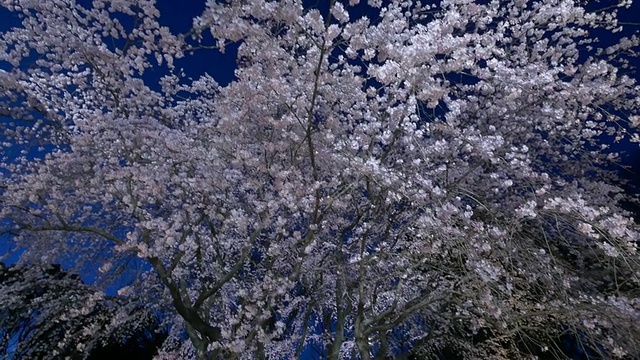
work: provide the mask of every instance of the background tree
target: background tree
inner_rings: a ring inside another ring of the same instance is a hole
[[[172,327],[158,358],[271,358],[300,356],[308,346],[318,346],[327,358],[384,358],[419,348],[430,356],[453,343],[466,358],[508,358],[533,352],[519,345],[533,333],[569,329],[608,357],[640,352],[638,282],[637,227],[621,204],[621,189],[608,182],[613,175],[603,167],[619,157],[605,150],[611,141],[638,140],[632,127],[640,123],[638,87],[629,73],[639,38],[624,37],[600,48],[594,35],[619,31],[614,9],[631,7],[624,1],[607,10],[591,11],[570,0],[415,3],[411,1],[328,2],[328,8],[305,8],[299,0],[209,2],[190,33],[178,36],[158,23],[158,12],[151,0],[95,1],[85,6],[70,0],[4,0],[0,4],[22,17],[22,25],[1,34],[0,59],[13,68],[0,72],[1,114],[6,117],[0,214],[26,252],[21,261],[66,259],[78,266],[98,265],[106,280],[133,256],[147,260],[149,271],[118,293],[147,300],[150,310],[173,310]],[[194,50],[212,47],[229,50],[242,61],[231,83],[220,85],[208,74],[192,80],[177,65]],[[393,338],[398,331],[410,340],[402,345]],[[485,332],[491,341],[473,342]]]
[[[122,337],[113,337],[104,344],[99,345],[89,353],[88,360],[104,360],[119,359],[123,360],[127,359],[136,360],[152,360],[166,339],[167,335],[163,330],[157,320],[152,320],[141,327],[137,323],[134,332],[126,331],[128,336]]]
[[[123,348],[132,354],[137,350],[139,355],[151,352],[150,360],[154,354],[153,341],[163,340],[162,335],[154,336],[153,332],[157,326],[154,316],[143,308],[126,303],[123,299],[116,299],[107,296],[82,282],[79,276],[62,271],[59,265],[37,266],[7,266],[0,264],[0,351],[3,358],[22,359],[64,358],[77,359],[100,359],[101,354],[115,355],[119,348]]]

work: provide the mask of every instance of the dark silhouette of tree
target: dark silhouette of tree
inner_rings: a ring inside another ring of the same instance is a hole
[[[110,360],[114,359],[123,360],[131,359],[140,360],[152,359],[164,341],[167,337],[167,333],[160,329],[158,322],[152,322],[145,328],[135,333],[123,341],[122,340],[114,339],[106,344],[98,347],[92,351],[87,360]]]
[[[159,331],[159,322],[153,314],[132,302],[121,298],[107,296],[83,282],[79,276],[62,270],[60,265],[14,265],[10,266],[0,263],[0,345],[0,356],[15,359],[39,359],[52,358],[93,359],[120,358],[151,359],[166,337],[166,332]]]

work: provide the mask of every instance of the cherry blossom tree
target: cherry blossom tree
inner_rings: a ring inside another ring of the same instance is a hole
[[[0,114],[3,118],[0,215],[22,250],[22,262],[56,262],[99,269],[105,284],[135,257],[147,261],[144,273],[117,293],[122,298],[136,297],[150,309],[166,312],[172,329],[158,359],[296,358],[313,345],[328,358],[382,359],[413,350],[430,358],[449,345],[468,358],[521,358],[537,352],[554,352],[552,340],[564,332],[575,333],[586,346],[610,357],[640,354],[638,227],[620,204],[624,196],[605,169],[620,157],[606,148],[613,141],[637,141],[640,101],[632,67],[639,41],[635,35],[619,36],[614,44],[599,44],[596,36],[616,36],[620,30],[615,11],[631,7],[629,0],[601,10],[573,0],[447,1],[432,4],[410,1],[330,1],[327,8],[307,8],[298,0],[210,0],[188,34],[175,34],[161,23],[153,0],[95,0],[89,4],[66,0],[0,0],[1,5],[21,18],[23,24],[2,33],[0,44]],[[179,64],[196,52],[214,48],[240,60],[231,84],[218,84],[210,74],[191,79]]]

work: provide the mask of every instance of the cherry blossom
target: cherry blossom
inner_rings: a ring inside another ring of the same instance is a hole
[[[455,346],[468,358],[520,358],[535,350],[518,339],[539,338],[539,352],[567,328],[582,335],[586,345],[613,357],[640,353],[638,230],[606,165],[619,161],[619,154],[604,151],[610,141],[633,141],[640,111],[639,89],[630,69],[640,38],[620,35],[616,45],[599,45],[595,32],[619,33],[615,9],[632,5],[624,1],[612,10],[595,11],[571,0],[499,1],[443,0],[439,5],[410,1],[330,1],[329,11],[306,7],[298,0],[209,1],[188,34],[176,34],[161,24],[153,0],[95,0],[89,5],[71,0],[1,0],[0,5],[22,19],[21,25],[1,33],[0,56],[0,94],[4,153],[0,165],[0,216],[23,250],[22,262],[65,262],[78,269],[97,268],[104,285],[114,281],[132,258],[146,261],[140,275],[116,293],[162,313],[172,330],[157,359],[297,358],[308,347],[321,348],[327,358],[384,358],[407,350],[433,357],[446,346]],[[180,60],[204,49],[226,50],[233,45],[239,63],[232,83],[220,84],[209,74],[192,80],[179,68]],[[474,336],[483,333],[491,339],[474,345]]]

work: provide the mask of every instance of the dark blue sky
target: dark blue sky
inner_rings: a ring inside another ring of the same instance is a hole
[[[225,85],[233,80],[233,72],[235,68],[236,47],[231,46],[223,55],[217,50],[202,49],[197,51],[191,56],[176,61],[176,66],[184,68],[186,74],[192,78],[196,78],[205,73],[207,73],[215,78],[220,84]],[[186,34],[191,28],[193,18],[201,14],[205,7],[205,0],[193,1],[158,0],[157,5],[161,13],[160,20],[161,24],[170,28],[176,33]],[[213,41],[209,33],[203,32],[203,44],[212,45]]]

